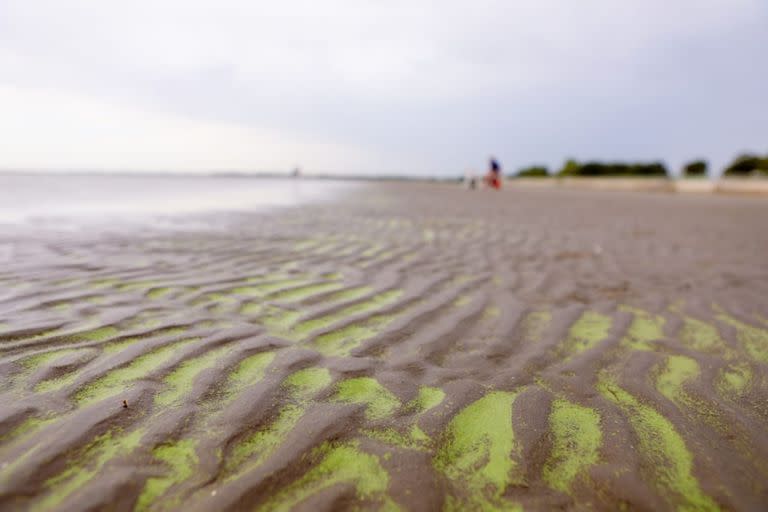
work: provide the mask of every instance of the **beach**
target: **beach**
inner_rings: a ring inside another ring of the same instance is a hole
[[[768,500],[768,229],[764,228],[768,205],[765,198],[666,194],[536,187],[470,191],[457,185],[434,183],[359,183],[314,201],[285,201],[255,210],[240,196],[236,210],[224,198],[210,207],[173,214],[161,210],[141,221],[114,220],[10,222],[0,226],[0,507],[4,510],[464,510],[759,510]]]

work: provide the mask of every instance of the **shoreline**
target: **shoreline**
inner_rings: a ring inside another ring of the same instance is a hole
[[[560,187],[599,190],[610,190],[640,192],[647,192],[689,194],[719,194],[740,196],[768,196],[768,178],[722,178],[717,180],[701,179],[640,178],[610,177],[547,177],[540,178],[508,178],[505,182],[510,188],[521,187]]]

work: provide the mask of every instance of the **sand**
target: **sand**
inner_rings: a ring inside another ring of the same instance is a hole
[[[539,510],[555,508],[609,510],[758,510],[768,502],[768,205],[761,199],[545,189],[472,192],[448,185],[375,184],[337,201],[264,213],[190,215],[153,227],[110,226],[97,229],[0,229],[0,245],[7,260],[0,271],[0,510],[348,510]]]

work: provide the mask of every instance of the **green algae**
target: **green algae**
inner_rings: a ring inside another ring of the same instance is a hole
[[[263,306],[259,303],[251,302],[246,302],[240,307],[239,313],[245,315],[255,315],[261,312]]]
[[[151,507],[156,510],[167,510],[179,507],[180,497],[161,502],[159,507],[157,502],[170,488],[185,481],[192,476],[194,467],[198,464],[198,458],[196,452],[196,441],[189,439],[183,439],[160,445],[154,448],[152,455],[167,466],[169,471],[163,476],[149,478],[145,484],[143,490],[138,499],[134,510],[141,512]]]
[[[581,353],[593,347],[608,336],[612,323],[611,317],[592,311],[585,311],[574,324],[570,328],[566,339],[562,346],[563,352],[571,356]]]
[[[402,294],[402,290],[392,290],[378,294],[367,300],[347,307],[337,312],[301,322],[291,330],[292,335],[298,339],[302,338],[311,332],[330,326],[337,322],[344,320],[352,316],[374,312],[397,301]]]
[[[326,368],[309,368],[293,373],[284,380],[282,387],[287,391],[289,402],[279,410],[275,419],[266,427],[248,436],[235,444],[225,462],[225,472],[230,475],[229,479],[236,478],[235,471],[241,474],[257,467],[267,460],[284,441],[286,436],[295,426],[304,414],[309,400],[318,392],[331,383],[331,374]]]
[[[341,302],[346,302],[358,299],[367,295],[373,292],[373,288],[366,286],[361,286],[346,289],[333,294],[328,297],[328,303]]]
[[[737,332],[737,338],[744,347],[749,356],[756,361],[764,363],[768,363],[768,329],[764,329],[747,324],[731,316],[724,313],[720,313],[716,316],[719,320],[735,328]]]
[[[451,482],[457,491],[449,497],[445,508],[453,510],[519,510],[519,506],[506,500],[503,496],[508,486],[522,482],[522,475],[515,460],[518,449],[512,425],[512,413],[516,392],[493,391],[466,407],[453,418],[446,428],[433,462],[435,468]]]
[[[329,371],[325,368],[308,368],[296,372],[287,377],[283,383],[283,385],[289,392],[292,397],[305,399],[310,397],[322,389],[330,385],[332,378]]]
[[[128,338],[111,342],[105,344],[102,349],[105,354],[111,354],[123,351],[130,346],[144,339],[150,339],[162,337],[170,337],[182,335],[188,330],[182,327],[171,327],[158,330],[158,331],[151,333],[151,336],[141,335],[141,337],[135,336]]]
[[[128,283],[123,283],[116,286],[117,289],[125,291],[129,291],[140,290],[157,286],[158,283],[155,281],[148,280],[144,281],[139,281]]]
[[[670,421],[650,406],[646,405],[604,376],[602,375],[597,387],[604,397],[615,404],[626,414],[639,441],[641,450],[640,455],[646,459],[646,468],[652,475],[652,484],[659,490],[661,495],[673,506],[679,510],[720,510],[715,502],[702,491],[698,481],[692,473],[693,467],[693,456],[687,448],[684,440]]]
[[[401,405],[400,400],[392,393],[373,378],[367,377],[358,377],[344,380],[338,383],[336,391],[333,399],[341,402],[365,405],[365,412],[366,418],[370,421],[377,421],[392,415]]]
[[[290,339],[290,327],[295,324],[301,316],[301,312],[297,311],[285,310],[281,308],[271,306],[266,309],[267,316],[260,321],[268,330],[273,335],[287,339]]]
[[[259,510],[270,511],[289,511],[310,497],[326,489],[343,484],[353,486],[357,500],[370,504],[378,505],[379,510],[393,511],[400,509],[386,494],[389,483],[389,475],[381,465],[378,457],[360,450],[357,442],[348,442],[344,443],[326,443],[315,449],[311,455],[311,459],[319,459],[318,463],[298,479],[280,490],[263,505]]]
[[[44,380],[38,383],[35,387],[35,392],[44,393],[55,391],[71,385],[77,380],[81,373],[77,371],[73,371],[61,376]]]
[[[236,470],[241,474],[259,466],[268,459],[277,448],[284,442],[287,435],[295,426],[303,415],[306,409],[305,404],[287,404],[282,407],[273,421],[265,428],[257,431],[235,444],[225,461],[225,472],[231,475],[230,479],[237,477],[233,474]]]
[[[222,357],[232,350],[230,347],[226,346],[210,350],[203,355],[186,360],[164,377],[163,381],[166,386],[165,390],[155,396],[154,402],[156,406],[161,406],[165,407],[179,404],[182,400],[184,396],[192,390],[194,382],[201,373],[207,369],[215,366],[221,362]]]
[[[327,356],[336,356],[345,357],[350,355],[352,351],[360,346],[367,340],[375,336],[388,324],[395,319],[395,315],[377,315],[366,320],[361,323],[350,325],[330,332],[317,337],[312,344],[312,348]]]
[[[170,287],[157,287],[159,288],[154,288],[150,290],[147,294],[147,298],[154,300],[159,299],[170,293],[174,289]]]
[[[715,326],[695,318],[687,316],[683,318],[684,323],[680,333],[680,338],[685,344],[694,349],[700,351],[708,351],[724,349],[722,340]]]
[[[695,360],[685,356],[677,355],[672,355],[667,357],[666,364],[659,373],[656,380],[656,387],[663,396],[679,405],[683,404],[691,406],[692,402],[683,389],[683,385],[687,380],[695,379],[700,373],[699,365]]]
[[[268,297],[269,299],[283,302],[297,302],[319,294],[337,290],[342,287],[342,284],[335,282],[323,283],[309,285],[278,292],[272,294]]]
[[[102,472],[105,465],[113,459],[131,452],[139,445],[143,435],[143,430],[137,429],[125,435],[118,435],[122,432],[109,432],[96,438],[73,459],[78,462],[70,464],[68,468],[56,476],[46,481],[45,485],[51,492],[31,507],[33,511],[51,510],[59,506],[65,499],[92,480],[96,475]]]
[[[102,341],[115,336],[119,334],[119,330],[112,326],[107,326],[69,335],[64,338],[68,341],[73,342],[91,341],[95,342]]]
[[[380,442],[404,449],[412,450],[425,451],[429,450],[431,441],[430,437],[426,434],[416,425],[412,425],[404,434],[394,428],[372,429],[363,430],[361,433]]]
[[[292,278],[290,279],[283,279],[276,281],[253,286],[239,287],[229,290],[233,293],[240,295],[261,297],[262,296],[289,288],[308,285],[312,284],[310,280],[306,278]]]
[[[104,288],[119,284],[120,280],[116,278],[105,278],[92,281],[88,284],[88,287],[93,288]]]
[[[224,388],[224,396],[231,396],[238,393],[243,389],[256,383],[262,380],[265,374],[267,367],[271,364],[275,357],[275,352],[262,352],[247,357],[240,361],[233,371],[229,375]]]
[[[719,378],[717,384],[718,389],[722,395],[726,396],[737,397],[743,395],[749,387],[753,378],[753,372],[749,365],[743,364],[732,364],[720,370]]]
[[[600,414],[594,409],[576,404],[563,399],[557,399],[552,404],[552,410],[549,417],[549,421],[553,436],[553,445],[551,454],[544,467],[542,476],[549,486],[564,493],[568,493],[574,481],[580,474],[584,475],[589,467],[597,463],[599,459],[599,452],[602,441],[602,432],[600,428]]]
[[[50,415],[41,418],[39,417],[29,417],[23,421],[9,432],[6,434],[0,437],[0,443],[8,442],[13,439],[19,438],[28,434],[45,426],[53,423],[58,420],[58,417],[54,415]]]
[[[57,350],[35,354],[24,358],[18,363],[23,367],[28,370],[38,369],[51,363],[64,356],[80,351],[82,349],[66,349],[62,350]]]
[[[552,315],[550,311],[534,311],[527,314],[523,319],[521,323],[521,336],[523,343],[535,343],[541,340],[543,335],[551,321]]]
[[[134,359],[127,365],[110,371],[92,382],[82,387],[75,395],[75,401],[81,406],[90,404],[112,396],[125,390],[133,382],[145,378],[151,373],[169,362],[176,356],[181,348],[195,342],[199,341],[199,338],[193,338],[169,344],[142,355]]]
[[[419,389],[417,397],[415,398],[406,405],[406,410],[419,414],[427,411],[437,406],[442,403],[445,397],[445,393],[441,388],[425,386]]]
[[[623,344],[635,350],[653,350],[653,342],[664,338],[664,326],[666,322],[665,318],[660,315],[654,315],[641,309],[625,306],[621,306],[620,311],[629,312],[633,314],[633,319],[626,334],[622,340]]]
[[[460,308],[465,306],[471,302],[472,298],[471,296],[467,295],[462,295],[453,301],[452,305],[457,308]]]

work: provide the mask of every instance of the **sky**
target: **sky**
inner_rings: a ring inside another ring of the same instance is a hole
[[[589,0],[295,1],[97,0],[0,0],[0,169],[160,171],[285,171],[299,166],[306,172],[456,175],[485,169],[487,157],[495,155],[508,173],[533,164],[559,168],[567,157],[583,160],[663,160],[673,172],[689,159],[706,158],[716,173],[741,151],[768,153],[768,0]]]

